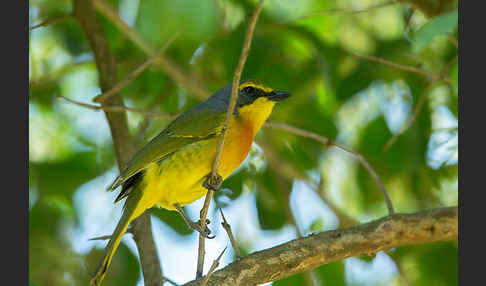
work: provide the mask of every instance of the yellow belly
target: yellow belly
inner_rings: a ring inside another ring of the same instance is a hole
[[[138,209],[146,209],[156,205],[171,210],[175,209],[174,204],[185,205],[189,204],[205,195],[207,191],[202,185],[206,177],[211,171],[212,166],[216,153],[219,138],[212,138],[187,145],[160,163],[152,163],[146,170],[143,179],[143,195]],[[244,129],[243,126],[231,126],[227,135],[218,172],[225,180],[241,163],[246,157],[251,147],[253,136],[252,131]]]

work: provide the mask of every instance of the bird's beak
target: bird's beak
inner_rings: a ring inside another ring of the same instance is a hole
[[[270,95],[269,94],[268,99],[274,101],[278,102],[283,100],[291,96],[289,93],[278,91],[272,91]]]

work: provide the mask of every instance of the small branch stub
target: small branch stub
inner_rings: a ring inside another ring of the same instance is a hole
[[[226,231],[231,243],[236,259],[239,259],[241,256],[240,252],[236,243],[236,241],[232,232],[230,224],[227,221],[225,217],[221,208],[220,209],[220,213],[222,217],[223,221],[221,224],[225,230]]]

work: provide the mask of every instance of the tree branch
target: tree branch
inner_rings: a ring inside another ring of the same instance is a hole
[[[179,114],[167,114],[158,112],[154,112],[147,110],[138,108],[134,108],[122,106],[103,106],[88,104],[80,102],[67,98],[63,96],[56,96],[58,98],[73,104],[76,105],[97,111],[102,110],[106,112],[119,112],[123,113],[127,111],[139,113],[147,117],[154,117],[164,119],[172,119],[176,118]]]
[[[412,245],[434,242],[456,241],[458,233],[458,207],[448,207],[429,210],[408,214],[396,214],[373,221],[369,223],[346,229],[323,232],[298,239],[267,249],[250,254],[213,273],[208,285],[254,285],[277,280],[332,262],[341,260],[350,257],[371,255],[379,251],[401,246]],[[184,284],[188,286],[202,285],[203,278]]]
[[[160,55],[164,52],[177,36],[177,34],[169,38],[165,44],[156,52],[154,56],[144,62],[143,64],[138,67],[123,80],[119,82],[108,91],[108,92],[97,95],[93,100],[95,102],[101,102],[105,100],[112,95],[117,94],[120,90],[154,63]]]
[[[189,89],[193,95],[200,99],[206,99],[210,94],[198,81],[186,75],[186,73],[175,63],[169,58],[163,55],[158,55],[155,62],[163,68],[171,79],[178,83],[183,87]],[[144,42],[138,34],[120,18],[116,11],[108,4],[102,0],[93,0],[93,6],[116,26],[124,34],[137,46],[150,57],[156,56],[156,50]]]
[[[384,185],[378,175],[374,170],[366,159],[359,153],[351,150],[345,147],[334,142],[327,138],[312,132],[300,129],[283,123],[271,122],[266,122],[263,126],[283,130],[304,137],[313,139],[321,143],[326,146],[333,146],[351,155],[357,159],[373,178],[378,186],[383,195],[390,215],[394,213],[393,205],[386,189]]]
[[[433,86],[436,80],[431,80],[428,84],[423,90],[421,95],[418,100],[411,117],[400,130],[399,132],[395,134],[392,138],[389,139],[383,148],[381,152],[387,152],[392,145],[411,127],[417,118],[421,110],[429,91]],[[446,74],[446,73],[457,60],[458,56],[457,55],[447,63],[440,73],[442,75]]]
[[[74,15],[80,23],[94,54],[96,64],[98,71],[101,90],[105,92],[111,89],[117,82],[116,62],[114,57],[110,50],[102,29],[94,10],[91,1],[81,0],[76,0],[74,3]],[[132,222],[135,243],[139,252],[145,284],[147,286],[161,285],[162,281],[162,276],[160,264],[155,247],[151,230],[150,215],[146,212]],[[125,112],[105,112],[111,132],[115,148],[115,153],[120,171],[137,149],[130,135],[127,122],[127,116]],[[123,101],[120,96],[114,95],[103,102],[102,106],[118,106],[123,107]]]
[[[276,23],[278,25],[287,24],[314,17],[319,16],[331,14],[357,14],[366,13],[379,8],[385,7],[399,3],[398,2],[398,0],[391,0],[364,8],[358,9],[331,9],[316,11],[306,15],[292,19],[286,20]]]
[[[38,28],[56,24],[65,20],[69,19],[73,17],[73,14],[71,13],[69,14],[63,15],[55,18],[49,19],[33,26],[29,28],[29,31],[31,31]]]
[[[422,69],[411,66],[399,64],[382,58],[360,54],[354,53],[349,53],[354,57],[376,62],[398,69],[423,75],[424,76],[432,78],[432,79],[441,81],[446,83],[450,83],[450,80],[442,74],[438,74],[426,71]]]
[[[227,221],[225,217],[221,208],[219,209],[220,213],[223,220],[222,225],[225,230],[226,231],[231,243],[236,260],[240,258],[241,256],[240,252],[233,234],[231,228],[231,226]]]
[[[247,58],[249,54],[254,30],[260,13],[263,7],[264,0],[260,0],[258,5],[249,21],[248,28],[246,33],[242,51],[236,68],[234,74],[232,84],[231,96],[226,115],[222,128],[222,133],[219,138],[218,145],[210,176],[209,181],[215,182],[215,178],[219,176],[218,171],[228,127],[235,107],[238,96],[238,88],[240,81],[242,72]],[[206,225],[206,218],[213,192],[213,188],[208,188],[208,191],[206,195],[205,202],[200,214],[200,221],[202,229],[205,229]],[[204,262],[204,238],[201,234],[199,237],[199,246],[197,270],[197,277],[201,276]]]

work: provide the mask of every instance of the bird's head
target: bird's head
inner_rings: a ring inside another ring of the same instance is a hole
[[[240,108],[264,105],[268,104],[272,106],[277,102],[281,101],[289,97],[291,95],[288,93],[274,90],[274,89],[254,80],[248,80],[240,83],[238,90],[238,95],[237,108]]]
[[[251,124],[255,131],[259,130],[265,121],[270,115],[276,103],[290,97],[289,93],[278,91],[259,82],[252,80],[248,80],[240,83],[238,90],[238,98],[235,110],[235,114]]]
[[[233,114],[239,118],[251,124],[255,132],[260,129],[264,122],[268,118],[276,103],[290,97],[289,93],[278,91],[255,80],[241,81],[238,87],[238,99]],[[226,111],[229,105],[231,95],[232,83],[222,88],[200,105],[200,108],[205,108],[214,109],[220,111]]]

